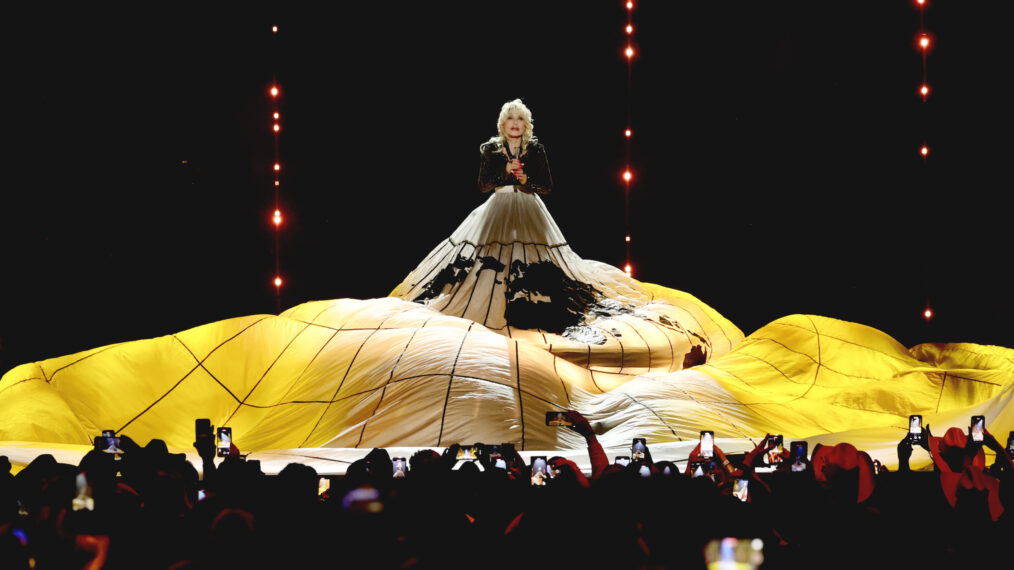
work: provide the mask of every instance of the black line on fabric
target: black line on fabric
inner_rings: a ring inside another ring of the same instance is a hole
[[[448,379],[448,386],[441,417],[440,430],[438,436],[437,446],[439,446],[442,439],[442,435],[444,427],[446,415],[446,411],[449,404],[449,399],[456,368],[461,352],[471,330],[475,323],[474,322],[469,324],[469,326],[462,338],[462,340],[455,358],[450,375]]]
[[[474,284],[469,289],[469,297],[466,303],[465,307],[460,316],[461,318],[465,318],[474,296],[475,291],[478,287],[482,269],[481,268],[477,269],[473,260],[473,264],[468,276],[467,274],[463,281],[463,282],[468,280],[474,272],[475,278]],[[478,256],[476,251],[476,255],[472,258],[475,260]],[[496,277],[494,273],[494,282]],[[480,265],[481,261],[479,261]]]
[[[282,399],[289,394],[296,385],[298,385],[309,368],[317,359],[323,351],[334,339],[338,333],[342,331],[345,324],[347,324],[349,319],[345,319],[341,326],[337,328],[331,327],[323,327],[334,332],[331,335],[318,349],[314,355],[306,364],[294,381],[290,384],[286,391],[282,396]],[[330,303],[329,305],[317,313],[313,318],[314,322],[335,305]],[[367,329],[354,329],[357,330],[369,330]]]
[[[150,404],[143,410],[128,421],[116,431],[117,433],[121,432],[167,396],[196,370],[204,367],[200,365],[196,365],[189,372],[182,377],[162,395]]]
[[[939,409],[942,398],[947,377],[947,372],[944,370],[943,375],[941,382],[941,386],[935,411],[935,413],[939,413]]]
[[[76,364],[91,357],[126,343],[118,343],[95,351],[61,367],[55,370],[47,379],[45,371],[41,366],[39,367],[43,374],[45,380],[48,384],[54,379],[56,374],[64,369]]]
[[[675,364],[675,351],[670,337],[665,328],[661,326],[653,320],[649,319],[645,319],[659,330],[659,331],[668,342],[670,350],[670,363],[667,372],[672,372]],[[680,363],[682,369],[682,362],[681,364]]]
[[[552,360],[554,373],[560,381],[566,398],[567,399],[568,407],[572,406],[572,401],[571,401],[569,393],[567,389],[566,384],[560,375],[557,369],[557,361],[558,357],[554,355],[550,351],[550,356]],[[550,348],[551,351],[551,345]]]
[[[30,378],[25,378],[17,381],[1,389],[0,390],[0,394],[13,387],[22,383],[33,380],[44,380],[44,377],[32,377]]]
[[[767,337],[752,337],[752,340],[759,341],[769,341],[779,345],[788,351],[805,357],[815,364],[824,368],[836,374],[847,377],[873,381],[882,380],[881,378],[860,375],[843,372],[829,366],[821,363],[812,356],[807,353],[795,350],[775,339]],[[743,354],[741,351],[736,354]]]
[[[297,332],[279,352],[274,359],[264,371],[260,377],[242,400],[241,402],[225,421],[222,426],[227,425],[241,408],[243,403],[249,398],[280,358],[292,344],[298,338],[310,327],[307,325]]]
[[[589,372],[589,376],[592,382],[596,389],[598,389],[600,393],[605,393],[605,391],[599,386],[595,380],[594,375],[596,371],[590,368],[587,368],[588,372]]]
[[[523,397],[524,393],[521,387],[520,374],[520,358],[518,342],[514,340],[515,350],[515,371],[516,375],[518,396],[519,414],[522,432],[521,443],[521,450],[525,450],[525,425],[524,418]]]
[[[745,406],[746,404],[735,402],[711,401],[707,401],[707,402],[699,400],[693,396],[681,385],[674,384],[669,384],[685,395],[689,400],[702,407],[707,408],[706,404],[741,405]],[[739,432],[744,437],[749,439],[749,437],[744,430],[737,425],[734,421],[727,419],[726,415],[717,409],[710,409],[722,417],[725,422],[734,430]]]
[[[820,333],[819,332],[816,325],[808,315],[807,317],[813,327],[813,331],[816,337],[817,345],[817,368],[815,371],[813,379],[810,385],[803,394],[799,395],[796,399],[803,399],[812,389],[816,385],[819,372],[822,367],[822,357]]]
[[[323,404],[334,403],[384,389],[380,386],[353,393],[334,400],[307,400],[309,401],[296,400],[277,404],[267,405],[263,405],[245,404],[245,406],[257,409],[269,409],[283,405],[300,404],[314,404],[318,405]],[[500,387],[507,387],[515,390],[513,386],[485,378],[481,377],[458,374],[454,374],[454,378],[494,384]],[[431,374],[423,374],[391,380],[390,384],[394,384],[417,379],[431,377],[452,376],[448,373],[435,373]],[[556,406],[562,409],[567,409],[558,403],[549,400],[531,392],[525,391],[525,394],[548,405]]]
[[[491,290],[489,295],[489,299],[486,312],[484,316],[482,324],[487,325],[493,299],[496,289],[496,275],[494,272],[494,276],[492,281]],[[502,255],[503,251],[503,246],[501,243],[498,253],[497,260],[499,261]],[[506,313],[505,315],[505,322],[506,320]]]
[[[422,267],[430,263],[431,259],[439,255],[441,259],[441,262],[430,264],[430,268],[424,276],[415,282],[409,281],[409,292],[411,292],[420,284],[426,282],[427,279],[437,267],[441,267],[446,265],[447,254],[453,252],[456,246],[447,239],[445,239],[436,247],[430,253],[417,267]],[[444,253],[445,248],[448,253]]]
[[[192,357],[196,363],[195,369],[200,368],[203,370],[217,383],[238,403],[241,403],[240,399],[222,382],[209,370],[204,365],[202,360],[194,354],[192,350],[175,335],[173,337]],[[192,369],[188,374],[194,373]]]
[[[434,271],[447,265],[447,258],[451,255],[451,262],[458,258],[465,245],[461,245],[456,252],[455,250],[456,244],[451,244],[449,240],[444,240],[450,247],[449,252],[442,254],[441,262],[432,264],[426,274],[416,281],[414,283],[410,282],[409,290],[407,291],[406,296],[414,296],[415,292],[420,285],[427,283]],[[420,265],[427,263],[429,258],[426,259]]]
[[[391,383],[396,369],[402,358],[404,356],[419,330],[425,327],[432,318],[428,317],[421,326],[416,328],[412,333],[405,346],[397,358],[391,369],[391,372],[381,391],[381,394],[374,409],[364,422],[358,441],[353,447],[357,448],[362,442],[367,427],[369,422],[379,409],[382,404],[386,391],[387,386]]]
[[[650,345],[641,334],[637,329],[637,327],[626,325],[631,329],[637,334],[646,347],[648,359],[647,367],[648,371],[652,369],[652,362],[651,349]]]
[[[349,461],[345,460],[323,457],[301,454],[291,454],[293,455],[286,454],[285,457],[299,457],[309,459],[339,463],[350,465],[354,462]]]
[[[504,318],[507,328],[508,338],[512,338],[510,330],[510,318],[509,314],[510,308],[510,299],[507,298],[507,295],[510,290],[510,276],[511,264],[514,258],[514,244],[511,244],[511,251],[508,257],[508,261],[507,266],[504,272]]]
[[[625,351],[624,346],[621,340],[609,330],[607,330],[603,327],[595,327],[607,334],[615,340],[619,346],[621,351],[620,358],[620,366],[617,372],[622,374],[623,372],[625,361]],[[608,319],[611,321],[614,319]]]
[[[890,353],[882,351],[882,350],[858,343],[832,335],[824,334],[825,337],[847,344],[866,349],[902,362],[907,363],[911,357],[906,358]],[[772,325],[787,326],[810,332],[814,331],[793,323],[775,321],[768,325]]]
[[[354,365],[356,360],[364,345],[369,341],[379,328],[389,317],[388,315],[378,326],[378,329],[374,329],[360,344],[350,362],[332,398],[333,402],[337,397],[351,369]],[[326,415],[332,403],[328,403],[321,415],[300,446],[301,448],[308,441]]]
[[[167,396],[185,379],[191,375],[197,368],[201,368],[208,372],[224,389],[226,387],[204,367],[203,362],[223,346],[227,343],[233,340],[248,330],[266,319],[271,317],[262,317],[242,329],[231,337],[223,341],[213,348],[204,358],[199,360],[197,365],[179,380],[167,391],[161,396],[117,430],[117,432],[121,431],[131,424]],[[171,337],[185,347],[196,360],[197,356],[175,335]],[[235,398],[234,394],[226,388],[227,392]]]
[[[442,312],[451,305],[472,274],[470,270],[462,280],[453,285],[452,291],[449,292],[447,301],[441,309],[435,309],[439,312]],[[473,265],[474,270],[474,260],[477,256],[478,250],[474,250],[472,253]],[[460,257],[460,250],[459,255]]]
[[[712,352],[714,351],[714,344],[707,330],[696,316],[688,310],[684,309],[684,312],[693,319],[704,336],[704,339],[707,345]],[[731,341],[729,341],[728,337],[720,327],[719,328],[731,348]],[[715,321],[708,316],[710,320]]]
[[[652,408],[641,402],[629,394],[623,393],[625,396],[637,404],[643,407],[653,414],[658,420],[662,422],[665,427],[670,430],[673,435],[676,436],[679,441],[683,441],[682,439],[670,425],[666,422],[664,418],[657,413]]]
[[[1004,360],[1010,364],[1014,364],[1014,358],[1010,358],[1005,356],[999,355],[987,354],[974,351],[966,348],[962,346],[951,346],[950,349],[969,353],[976,356],[980,356],[995,357]]]

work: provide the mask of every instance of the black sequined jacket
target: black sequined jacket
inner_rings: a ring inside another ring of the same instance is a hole
[[[508,158],[501,142],[487,142],[480,146],[481,158],[478,180],[479,189],[483,192],[489,192],[498,187],[510,185],[523,189],[541,194],[548,194],[552,188],[552,180],[545,149],[535,138],[529,142],[527,149],[520,157],[522,168],[528,177],[527,184],[522,185],[514,175],[506,172]]]

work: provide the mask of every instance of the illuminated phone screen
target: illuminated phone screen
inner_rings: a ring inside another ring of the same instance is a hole
[[[714,456],[714,442],[713,433],[709,431],[703,431],[700,436],[700,453],[703,458],[710,458]]]

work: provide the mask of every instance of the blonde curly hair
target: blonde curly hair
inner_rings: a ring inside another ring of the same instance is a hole
[[[506,144],[506,136],[503,125],[512,111],[517,112],[525,122],[525,129],[522,135],[521,153],[525,152],[530,141],[534,140],[534,134],[532,114],[529,108],[519,98],[504,103],[500,111],[497,123],[498,134],[490,138],[489,142],[498,142],[502,144]]]

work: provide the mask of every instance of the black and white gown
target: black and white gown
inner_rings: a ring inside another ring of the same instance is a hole
[[[648,301],[649,296],[641,286],[618,268],[600,262],[582,259],[570,247],[539,195],[550,191],[552,183],[544,148],[534,139],[520,158],[528,175],[527,185],[523,185],[506,171],[508,156],[499,142],[483,144],[479,178],[479,189],[493,193],[478,207],[409,274],[391,295],[423,303],[442,313],[472,320],[491,329],[503,331],[509,327],[550,332],[574,337],[583,324],[592,317]]]

